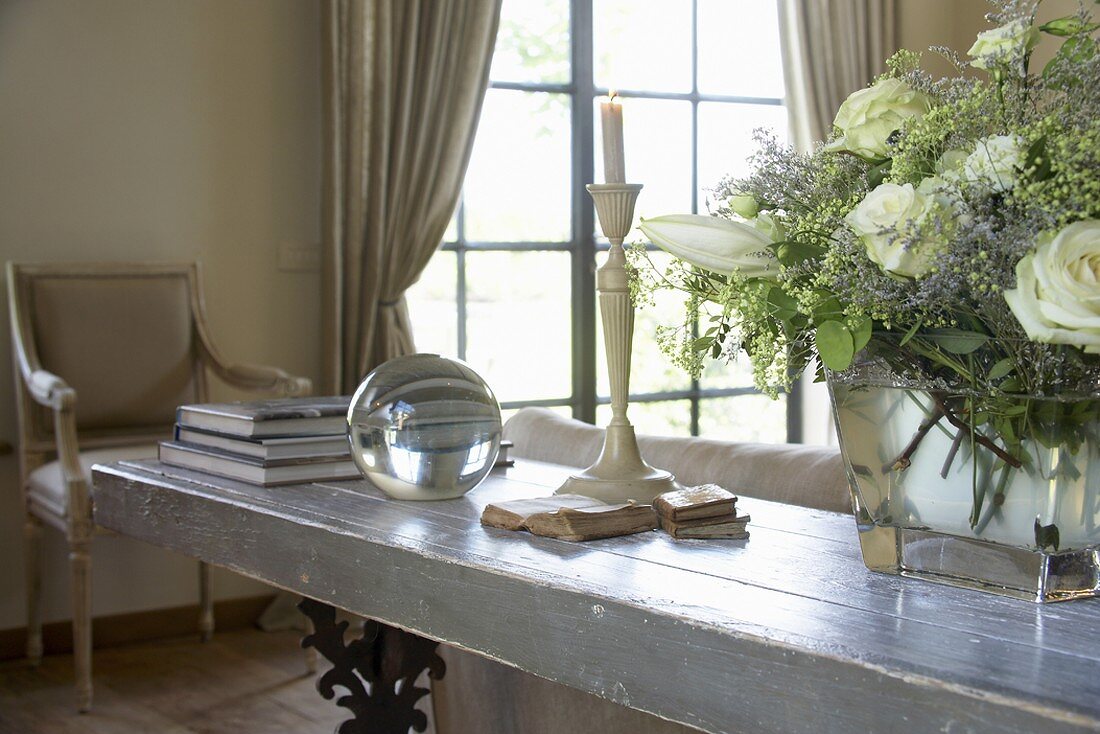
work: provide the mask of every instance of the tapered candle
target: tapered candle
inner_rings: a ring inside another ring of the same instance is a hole
[[[626,183],[623,134],[623,111],[616,94],[612,91],[607,100],[601,103],[601,116],[605,183]]]

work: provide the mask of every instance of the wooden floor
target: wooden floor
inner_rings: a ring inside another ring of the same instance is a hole
[[[327,734],[348,715],[315,692],[313,676],[306,675],[304,654],[298,645],[300,632],[268,633],[250,629],[216,634],[213,641],[202,645],[190,637],[94,651],[95,702],[91,713],[75,714],[71,656],[47,656],[36,670],[22,661],[0,662],[0,734],[186,734],[259,733]]]

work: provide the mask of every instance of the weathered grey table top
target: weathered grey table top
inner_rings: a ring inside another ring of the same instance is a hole
[[[392,502],[364,480],[263,488],[144,461],[96,467],[94,485],[95,519],[100,525],[405,629],[494,658],[533,673],[709,732],[1037,732],[1100,731],[1100,603],[1090,600],[1043,606],[866,571],[860,557],[852,518],[745,498],[740,505],[753,517],[748,541],[674,541],[659,532],[578,544],[481,527],[478,516],[488,501],[547,495],[568,473],[561,467],[527,462],[493,475],[465,498],[432,503]]]

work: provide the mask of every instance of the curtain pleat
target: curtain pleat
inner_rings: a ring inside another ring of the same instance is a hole
[[[323,228],[323,310],[326,389],[331,392],[350,393],[366,373],[389,358],[415,351],[405,292],[417,280],[441,241],[460,193],[486,88],[502,0],[325,0],[323,32],[324,139]]]
[[[896,0],[780,0],[779,9],[788,112],[794,144],[801,150],[810,151],[814,143],[824,140],[832,129],[832,122],[839,107],[847,96],[870,83],[885,67],[884,62],[897,48],[897,34],[895,14]]]

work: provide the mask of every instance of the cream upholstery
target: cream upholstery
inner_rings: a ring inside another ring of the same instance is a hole
[[[850,510],[850,494],[839,452],[836,448],[786,444],[735,443],[701,438],[639,436],[639,444],[647,461],[653,465],[673,472],[681,484],[715,483],[740,495],[844,513]],[[520,411],[505,425],[504,436],[514,442],[514,456],[585,468],[595,461],[602,446],[603,429],[567,418],[547,409],[529,408]]]
[[[642,713],[450,647],[440,649],[448,670],[447,677],[431,684],[437,734],[638,734],[688,734],[696,730]],[[849,512],[851,498],[838,450],[807,446],[734,443],[696,438],[643,437],[638,437],[643,454],[651,464],[672,471],[683,484],[716,483],[740,495],[829,510]],[[508,420],[503,435],[514,442],[513,456],[579,467],[589,466],[602,448],[603,430],[540,408],[526,408]]]
[[[30,472],[27,481],[27,492],[29,501],[43,506],[63,518],[68,512],[68,490],[59,461],[52,461]],[[155,458],[157,454],[157,444],[151,443],[138,445],[110,447],[80,452],[78,456],[81,468],[87,481],[91,483],[91,469],[93,465],[117,461]]]
[[[29,314],[42,368],[64,377],[80,397],[77,419],[78,430],[144,426],[163,426],[171,422],[175,407],[196,398],[196,348],[192,326],[189,281],[185,272],[157,275],[106,274],[93,277],[40,277],[30,283],[31,308]]]

